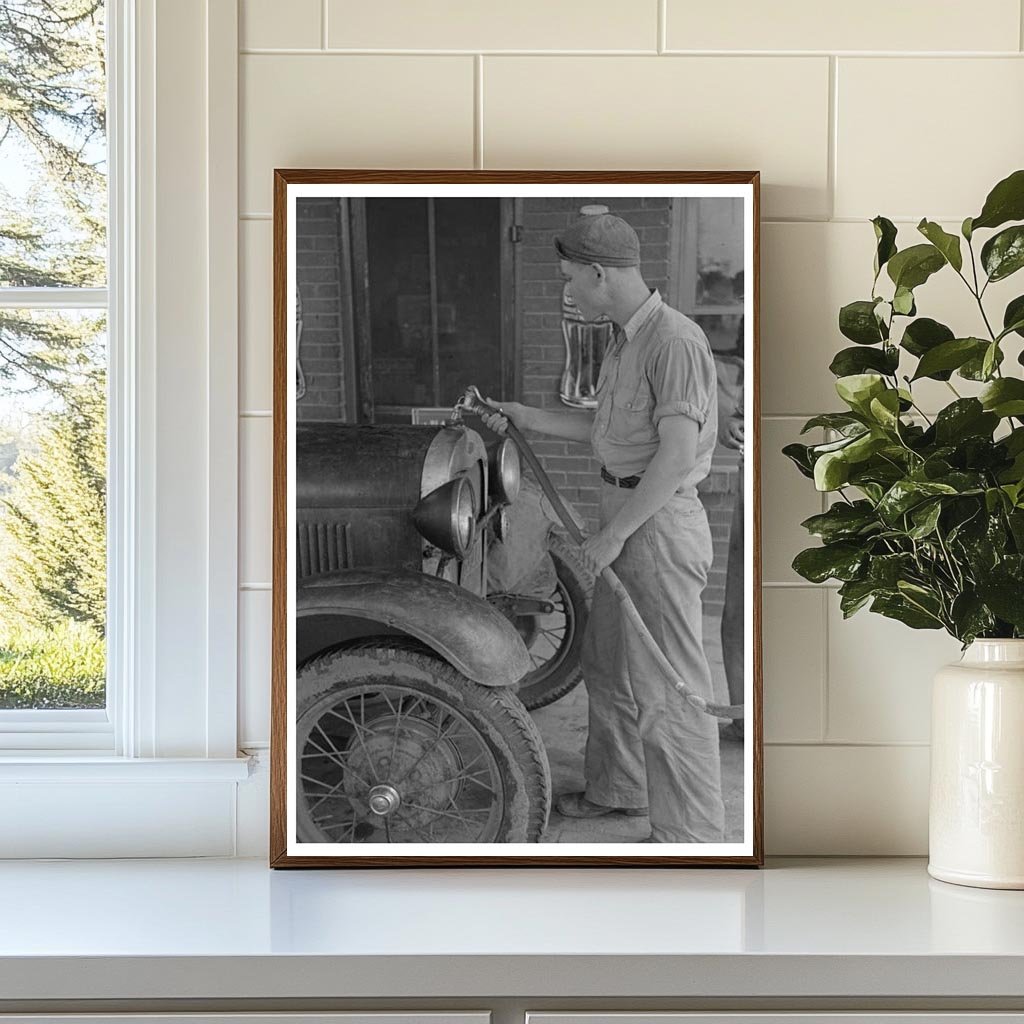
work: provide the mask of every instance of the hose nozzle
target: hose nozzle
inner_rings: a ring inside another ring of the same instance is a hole
[[[453,406],[452,422],[460,422],[464,414],[480,415],[495,411],[483,398],[478,388],[474,385],[469,385]]]

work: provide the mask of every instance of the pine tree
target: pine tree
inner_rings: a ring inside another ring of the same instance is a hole
[[[23,199],[0,185],[0,287],[99,286],[105,282],[106,175],[104,142],[106,122],[103,0],[0,0],[0,145],[38,173],[39,180]],[[56,318],[0,308],[0,381],[16,381],[18,388],[66,393],[95,358],[87,339]]]
[[[5,569],[0,581],[0,601],[8,621],[52,627],[69,618],[89,624],[102,636],[105,629],[105,511],[106,491],[105,468],[106,428],[105,380],[98,372],[85,385],[79,385],[68,408],[50,416],[37,439],[34,452],[21,454],[14,468],[13,480],[0,501],[0,560]]]
[[[72,618],[102,633],[105,627],[105,378],[102,368],[102,321],[94,317],[0,308],[0,397],[34,392],[32,401],[19,403],[38,418],[31,449],[22,449],[0,492],[0,625],[16,623],[32,628],[57,626]],[[0,287],[81,287],[105,284],[106,166],[106,80],[103,0],[0,0],[0,153],[8,167],[23,168],[31,187],[19,187],[17,171],[0,188]]]

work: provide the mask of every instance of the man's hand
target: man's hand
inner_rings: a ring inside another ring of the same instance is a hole
[[[507,432],[507,425],[510,420],[519,430],[527,429],[527,422],[529,415],[529,407],[515,402],[500,402],[489,397],[484,400],[489,405],[495,407],[497,411],[480,415],[487,428],[504,437]]]
[[[742,449],[745,438],[745,426],[742,417],[734,417],[730,417],[725,427],[724,435],[721,440],[725,446],[734,449]]]
[[[581,551],[585,564],[596,577],[619,556],[624,545],[625,538],[620,538],[606,527],[584,541]]]

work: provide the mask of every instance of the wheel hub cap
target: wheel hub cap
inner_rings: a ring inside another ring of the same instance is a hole
[[[398,809],[401,803],[401,796],[395,788],[389,785],[376,785],[370,789],[368,796],[368,802],[370,809],[373,813],[383,817],[390,815]]]

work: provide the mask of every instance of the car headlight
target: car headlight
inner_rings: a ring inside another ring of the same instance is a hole
[[[419,501],[413,512],[413,521],[420,534],[430,543],[455,557],[462,558],[469,552],[475,539],[477,512],[477,500],[470,481],[465,477],[457,477],[434,490]]]
[[[512,440],[507,438],[489,451],[490,491],[498,501],[507,504],[513,503],[518,496],[521,483],[521,461],[518,448]]]

